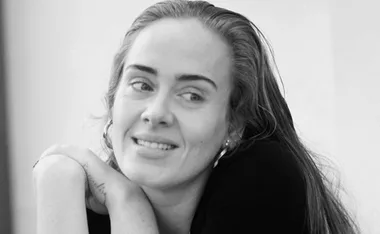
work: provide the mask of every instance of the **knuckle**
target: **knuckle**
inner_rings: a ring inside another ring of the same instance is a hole
[[[55,152],[57,152],[60,146],[61,145],[55,144],[53,145],[52,145],[45,150],[41,155],[40,158],[42,158],[50,155]]]
[[[89,148],[85,148],[84,151],[85,154],[88,155],[92,155],[93,154],[93,150],[92,152]]]
[[[52,150],[53,151],[58,149],[62,146],[59,144],[54,144],[48,148],[48,150]]]
[[[33,170],[33,175],[34,179],[42,179],[48,177],[52,177],[62,176],[68,178],[72,178],[70,177],[76,178],[83,175],[84,173],[83,169],[78,163],[67,157],[62,155],[52,155],[43,160],[39,161]]]

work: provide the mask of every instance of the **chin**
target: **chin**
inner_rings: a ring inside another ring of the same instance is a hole
[[[119,166],[121,170],[126,177],[134,183],[140,186],[144,186],[154,188],[164,188],[169,186],[172,182],[169,178],[176,178],[167,174],[168,169],[160,168],[154,165],[145,164],[133,162],[126,162],[122,165]],[[171,171],[173,170],[168,170]]]

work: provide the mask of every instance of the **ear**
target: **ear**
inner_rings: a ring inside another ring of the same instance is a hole
[[[232,149],[236,147],[238,145],[242,138],[243,132],[243,130],[238,130],[234,131],[230,133],[228,138],[229,142],[229,148]]]
[[[244,131],[245,128],[244,119],[240,117],[236,119],[235,119],[230,125],[228,133],[228,138],[230,142],[229,147],[230,148],[234,148],[238,145],[242,138]]]

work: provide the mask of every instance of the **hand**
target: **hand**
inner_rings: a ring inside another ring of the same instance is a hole
[[[72,159],[62,155],[54,155],[45,158],[35,165],[33,171],[33,182],[37,209],[36,216],[36,221],[37,233],[41,234],[60,233],[88,233],[86,220],[85,201],[85,187],[86,175],[81,165]]]
[[[87,208],[92,209],[94,212],[103,214],[108,213],[108,210],[115,206],[118,201],[125,201],[126,197],[131,196],[140,196],[145,197],[145,195],[140,187],[133,183],[126,177],[109,166],[93,153],[90,149],[82,148],[76,146],[64,145],[56,145],[49,148],[42,154],[41,159],[42,159],[51,155],[64,155],[78,162],[82,167],[87,177],[86,184],[86,204]]]

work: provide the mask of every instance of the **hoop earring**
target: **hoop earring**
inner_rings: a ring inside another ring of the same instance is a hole
[[[218,164],[219,160],[226,154],[229,148],[230,140],[227,140],[224,145],[223,149],[222,150],[219,154],[215,162],[214,163],[214,167],[213,165],[214,169]]]
[[[110,139],[108,135],[108,131],[110,127],[113,123],[112,119],[109,119],[103,130],[103,134],[102,136],[105,144],[109,149],[113,150],[112,143],[111,145]]]

